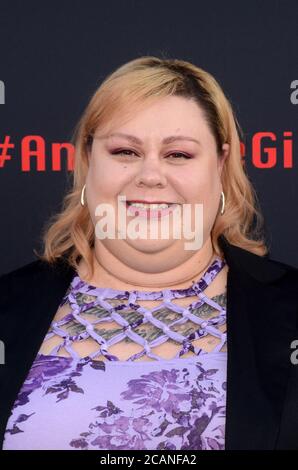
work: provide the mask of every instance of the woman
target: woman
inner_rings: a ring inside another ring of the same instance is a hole
[[[298,448],[298,388],[297,369],[290,360],[292,341],[298,338],[297,268],[269,259],[257,199],[241,161],[239,128],[230,104],[216,80],[208,73],[187,61],[142,57],[124,65],[105,79],[88,104],[75,134],[75,163],[73,188],[65,198],[63,209],[48,225],[44,233],[44,251],[37,260],[1,277],[1,338],[5,345],[5,364],[1,368],[1,432],[3,449],[263,449]],[[186,247],[191,234],[198,237],[196,244]],[[184,231],[177,230],[185,214]],[[108,217],[104,218],[102,209],[107,209]]]

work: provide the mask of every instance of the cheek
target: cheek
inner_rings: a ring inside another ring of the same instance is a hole
[[[188,171],[179,175],[179,178],[177,178],[177,184],[181,183],[180,184],[181,189],[181,193],[185,199],[191,202],[202,202],[207,205],[208,205],[213,198],[216,197],[220,187],[220,180],[216,166],[209,163],[209,165],[202,165],[192,169],[192,171]]]
[[[98,158],[91,160],[88,173],[88,179],[90,188],[98,194],[113,194],[118,193],[121,187],[124,183],[127,177],[127,173],[123,165],[115,164],[103,158],[101,159]]]

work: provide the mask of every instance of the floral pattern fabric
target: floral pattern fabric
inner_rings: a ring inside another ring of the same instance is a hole
[[[77,361],[71,358],[38,355],[19,394],[8,423],[5,435],[3,450],[27,450],[65,449],[94,450],[163,449],[224,450],[226,382],[226,352],[205,353],[200,357],[181,358],[174,361],[169,360],[128,362],[85,359]]]
[[[225,441],[226,379],[227,352],[222,349],[226,342],[226,334],[215,327],[226,322],[225,296],[220,300],[215,301],[216,297],[208,298],[203,292],[226,263],[218,257],[209,267],[200,280],[187,289],[173,290],[168,289],[156,292],[120,291],[95,287],[75,276],[60,306],[68,302],[72,311],[59,321],[53,321],[46,338],[59,334],[64,340],[47,355],[38,353],[13,405],[4,436],[3,450],[124,450],[129,449],[184,450],[224,450]],[[109,346],[128,337],[143,346],[143,350],[124,361],[109,353]],[[159,357],[150,349],[166,340],[167,336],[181,344],[181,349],[174,358],[168,360]],[[100,348],[82,359],[71,347],[72,341],[80,341],[92,336]],[[211,353],[191,345],[193,340],[209,333],[219,338],[220,342]],[[115,320],[119,326],[106,337],[99,327],[107,318]],[[141,299],[162,299],[162,305],[150,310],[140,306],[137,301]],[[197,295],[198,299],[187,307],[174,304],[171,299]],[[154,326],[154,337],[148,342],[141,327],[148,322]],[[204,303],[218,311],[212,318],[204,317]],[[63,327],[69,320],[78,333],[69,335]],[[58,356],[59,351],[63,345],[69,353],[69,357]],[[193,356],[181,357],[187,351],[193,351]],[[146,353],[151,360],[138,360]],[[105,360],[94,359],[99,353],[104,356]],[[93,322],[89,321],[92,314],[97,319]],[[167,318],[168,324],[162,323]]]

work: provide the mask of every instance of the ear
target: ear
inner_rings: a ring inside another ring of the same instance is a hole
[[[224,164],[229,154],[230,150],[230,146],[228,143],[224,143],[222,147],[222,151],[221,154],[218,159],[218,166],[220,174],[221,174]]]

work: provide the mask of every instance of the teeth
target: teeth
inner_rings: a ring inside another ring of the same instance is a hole
[[[158,204],[148,204],[140,203],[128,202],[128,204],[138,208],[149,209],[165,209],[172,205],[173,204],[164,204],[166,203]]]

